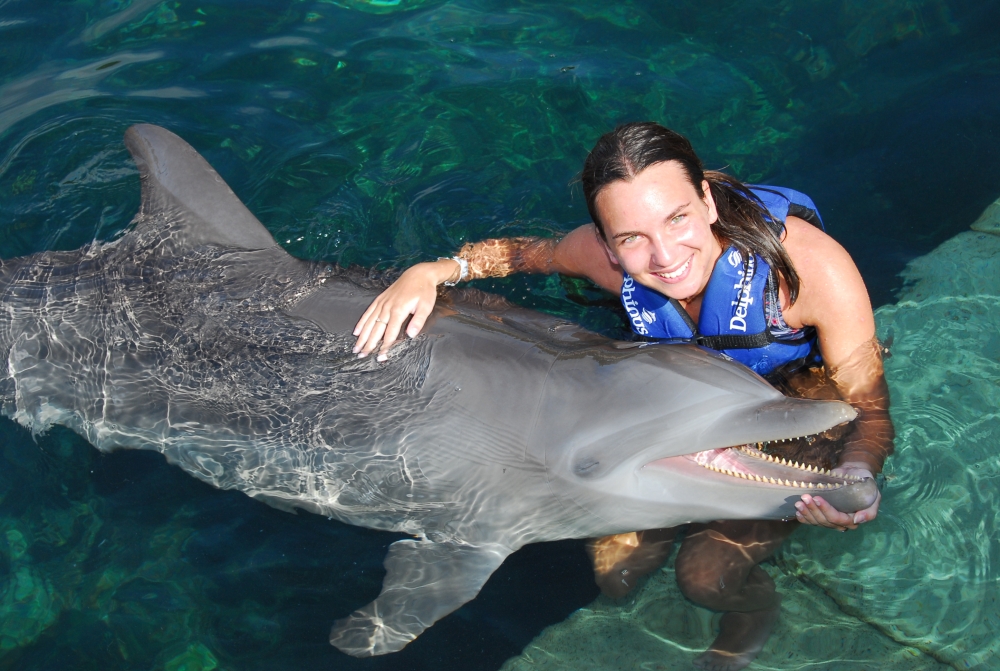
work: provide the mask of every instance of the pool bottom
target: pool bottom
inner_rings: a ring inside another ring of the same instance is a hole
[[[692,662],[711,642],[717,633],[720,614],[695,606],[686,600],[677,587],[672,560],[626,597],[617,601],[603,596],[562,623],[548,628],[516,658],[507,661],[501,671],[603,671],[631,669],[650,671],[692,668]],[[775,581],[783,597],[781,617],[769,642],[750,668],[771,669],[872,670],[927,670],[948,668],[914,647],[899,644],[873,627],[841,611],[836,602],[820,590],[767,563],[762,566]]]

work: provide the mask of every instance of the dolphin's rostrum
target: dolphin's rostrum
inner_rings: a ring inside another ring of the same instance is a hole
[[[197,151],[166,129],[142,124],[128,130],[125,141],[141,172],[142,204],[130,233],[71,252],[47,252],[0,262],[0,353],[7,363],[0,375],[2,413],[38,433],[57,423],[69,426],[103,451],[122,447],[155,450],[194,476],[221,488],[236,489],[281,508],[301,508],[357,525],[413,534],[390,547],[382,593],[375,601],[334,624],[330,643],[356,657],[397,651],[437,620],[472,599],[507,555],[529,542],[594,536],[717,519],[790,517],[801,493],[821,493],[842,511],[864,509],[875,499],[875,485],[774,460],[757,449],[772,441],[818,433],[855,417],[850,405],[785,398],[749,370],[692,346],[617,343],[556,319],[495,301],[477,292],[455,292],[436,311],[423,335],[395,346],[386,364],[353,356],[351,329],[376,292],[338,268],[289,257]]]

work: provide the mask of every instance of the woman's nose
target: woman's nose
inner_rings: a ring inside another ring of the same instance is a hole
[[[673,252],[674,245],[659,234],[650,239],[650,265],[655,268],[659,267],[661,268],[669,266],[675,255]]]

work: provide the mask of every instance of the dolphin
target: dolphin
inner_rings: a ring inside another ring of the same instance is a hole
[[[352,326],[378,291],[361,273],[294,258],[285,252],[206,161],[182,139],[159,126],[139,125],[128,129],[124,139],[141,173],[142,205],[126,235],[71,251],[53,251],[0,261],[0,411],[37,434],[56,424],[70,427],[102,451],[124,448],[155,450],[188,473],[219,488],[236,489],[278,508],[307,510],[356,525],[411,534],[389,548],[382,591],[376,600],[335,623],[329,641],[348,655],[367,656],[397,651],[442,617],[473,598],[505,557],[527,543],[596,536],[717,519],[791,517],[801,493],[821,493],[843,511],[864,509],[875,499],[875,484],[779,460],[767,455],[767,443],[815,434],[854,419],[855,411],[846,403],[785,398],[749,369],[692,345],[621,343],[475,291],[453,291],[442,300],[421,336],[395,345],[386,363],[352,355]]]

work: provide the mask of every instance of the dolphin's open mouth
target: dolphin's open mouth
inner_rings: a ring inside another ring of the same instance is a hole
[[[862,478],[846,474],[835,474],[828,470],[766,453],[768,443],[756,443],[710,450],[657,460],[648,465],[654,467],[658,465],[667,466],[680,460],[691,462],[708,470],[721,475],[754,483],[809,490],[832,490],[859,482]],[[786,441],[771,441],[777,443]]]
[[[798,488],[817,489],[832,489],[851,484],[862,479],[849,474],[834,474],[828,470],[804,464],[769,454],[758,448],[765,445],[757,444],[711,450],[683,456],[707,469],[729,476],[753,481]]]

